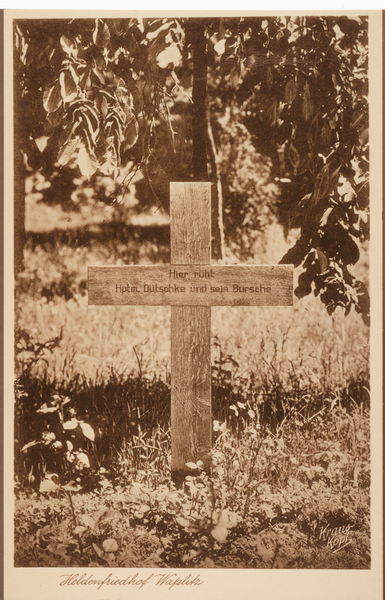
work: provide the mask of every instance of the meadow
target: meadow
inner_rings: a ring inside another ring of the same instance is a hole
[[[42,204],[36,194],[27,194],[25,267],[16,280],[15,531],[15,566],[71,566],[243,568],[370,568],[370,418],[368,329],[356,313],[345,316],[339,308],[331,317],[313,295],[294,302],[294,307],[218,307],[212,309],[212,377],[214,442],[211,473],[204,473],[200,464],[193,465],[182,489],[175,489],[170,478],[170,309],[166,307],[96,307],[87,305],[87,265],[158,264],[169,262],[169,228],[167,215],[160,210],[140,213],[133,204],[113,209],[95,201],[70,212]],[[253,263],[276,264],[290,245],[277,225],[271,225],[256,247]],[[357,268],[367,278],[366,250]]]

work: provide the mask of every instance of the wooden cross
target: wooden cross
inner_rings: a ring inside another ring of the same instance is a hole
[[[201,460],[207,470],[210,461],[212,423],[211,414],[211,306],[228,305],[234,306],[241,305],[293,305],[293,269],[292,265],[264,266],[211,266],[211,222],[210,183],[171,183],[170,213],[171,217],[171,264],[167,266],[138,266],[88,267],[88,304],[93,305],[171,305],[171,410],[172,472],[174,481],[180,481],[186,472],[186,463]]]

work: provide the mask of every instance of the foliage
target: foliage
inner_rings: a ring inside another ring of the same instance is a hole
[[[38,21],[17,20],[15,30],[17,55],[19,59],[16,80],[21,96],[21,107],[27,111],[20,114],[24,148],[31,165],[56,162],[64,167],[76,151],[78,164],[83,175],[90,177],[97,171],[106,174],[116,174],[121,161],[121,155],[136,144],[139,134],[138,115],[148,122],[143,133],[144,137],[151,138],[155,111],[164,95],[163,88],[166,74],[174,61],[178,64],[183,33],[176,20],[147,19],[143,22],[135,19],[100,19],[42,20]],[[48,135],[48,143],[41,156],[34,142],[37,136]],[[47,115],[44,119],[42,107]]]
[[[89,452],[95,439],[94,429],[87,423],[76,418],[74,409],[67,406],[71,401],[69,397],[62,397],[55,393],[49,403],[44,403],[36,412],[35,418],[30,420],[26,428],[25,419],[29,411],[24,410],[22,400],[28,400],[28,395],[19,383],[17,396],[19,401],[17,405],[18,414],[17,423],[18,430],[23,432],[23,437],[34,432],[34,438],[22,446],[20,450],[22,463],[24,471],[28,473],[28,483],[40,482],[39,491],[48,492],[58,490],[64,482],[64,487],[72,482],[75,488],[74,479],[79,482],[90,478],[88,471],[91,466],[89,456]]]
[[[343,306],[347,314],[353,306],[367,321],[369,302],[366,286],[351,275],[349,267],[358,261],[359,251],[356,240],[368,237],[369,174],[368,117],[368,74],[367,19],[363,17],[352,18],[342,17],[272,17],[264,19],[225,19],[215,47],[220,54],[222,70],[236,89],[236,96],[245,111],[244,123],[254,137],[258,150],[271,157],[282,186],[282,201],[279,207],[281,220],[287,228],[301,228],[301,235],[295,246],[284,256],[281,262],[305,267],[295,293],[300,298],[310,293],[312,285],[330,314],[339,306]]]
[[[339,305],[348,313],[353,306],[368,323],[369,297],[365,284],[354,277],[351,268],[359,259],[358,241],[368,237],[368,50],[366,17],[312,17],[281,17],[209,18],[203,20],[211,93],[221,97],[221,103],[228,108],[237,103],[242,113],[242,122],[236,126],[240,144],[246,140],[241,127],[246,127],[259,154],[269,157],[282,194],[276,208],[285,229],[300,228],[299,240],[281,261],[304,267],[295,292],[300,299],[314,290],[331,315]],[[31,21],[18,19],[15,26],[17,68],[16,87],[20,100],[17,110],[18,135],[32,169],[56,163],[65,166],[77,152],[77,161],[83,175],[89,177],[97,172],[117,175],[123,154],[148,174],[148,185],[158,200],[163,197],[171,172],[179,177],[191,177],[191,126],[180,122],[191,120],[192,50],[196,19],[132,19],[88,19]],[[237,194],[238,181],[228,181],[228,229],[246,227],[247,232],[262,225],[259,203],[247,189]],[[117,195],[121,194],[137,172],[136,167],[118,187]],[[44,135],[49,139],[46,147],[41,154],[34,141]]]
[[[248,427],[243,438],[236,439],[224,426],[213,450],[213,464],[211,476],[204,472],[201,464],[187,463],[193,474],[186,477],[184,489],[177,490],[170,484],[167,470],[157,465],[157,480],[153,480],[151,464],[137,471],[135,477],[115,479],[111,473],[102,470],[98,488],[86,494],[76,491],[72,495],[72,513],[62,505],[60,488],[29,494],[19,492],[16,515],[16,564],[23,566],[122,566],[215,567],[234,566],[259,568],[310,567],[366,568],[368,564],[368,523],[365,518],[369,500],[370,479],[366,477],[369,457],[364,449],[369,431],[369,419],[357,411],[352,416],[335,408],[330,414],[328,423],[321,424],[315,421],[309,427],[302,448],[292,447],[292,426],[284,426],[276,437],[266,430]],[[349,530],[349,543],[345,548],[339,538],[321,534],[325,529]],[[356,436],[360,432],[361,452],[351,447],[353,429],[344,426],[354,419]],[[320,452],[311,452],[313,443]],[[359,455],[364,459],[361,463],[356,463]],[[333,552],[339,546],[338,559]]]

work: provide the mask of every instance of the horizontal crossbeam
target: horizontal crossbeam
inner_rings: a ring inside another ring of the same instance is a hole
[[[256,266],[213,266],[209,265],[134,266],[89,267],[88,274],[89,305],[158,305],[181,306],[273,306],[282,305],[291,306],[293,302],[293,269],[292,265]]]

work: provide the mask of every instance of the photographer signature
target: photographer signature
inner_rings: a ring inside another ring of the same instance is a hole
[[[339,551],[343,548],[347,546],[353,541],[350,535],[352,528],[350,524],[338,527],[331,529],[329,523],[325,526],[321,527],[319,538],[326,542],[328,547],[335,553]]]

